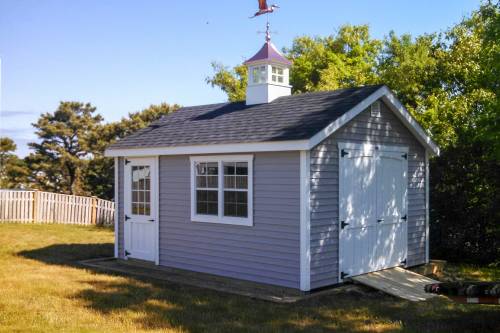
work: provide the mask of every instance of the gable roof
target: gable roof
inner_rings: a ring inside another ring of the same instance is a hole
[[[382,98],[390,108],[426,148],[438,155],[439,149],[404,108],[386,86],[382,85],[368,86],[331,91],[300,94],[281,97],[269,103],[245,106],[245,102],[236,102],[187,107],[182,108],[109,146],[106,152],[106,156],[139,156],[144,155],[212,153],[251,151],[305,150],[313,147],[361,112],[378,99]]]

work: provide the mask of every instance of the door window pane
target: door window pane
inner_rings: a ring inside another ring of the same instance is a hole
[[[131,201],[132,212],[130,212],[134,215],[142,215],[149,216],[151,213],[151,187],[150,170],[150,166],[131,166],[131,174],[132,181],[131,188],[131,194],[132,203]]]

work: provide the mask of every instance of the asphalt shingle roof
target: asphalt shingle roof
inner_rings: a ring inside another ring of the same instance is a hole
[[[236,102],[186,107],[180,109],[155,122],[148,127],[140,130],[126,137],[111,145],[108,149],[115,149],[177,146],[237,143],[253,143],[271,141],[301,140],[310,138],[362,101],[383,85],[373,85],[332,91],[308,93],[281,97],[268,104],[247,105],[243,102]]]

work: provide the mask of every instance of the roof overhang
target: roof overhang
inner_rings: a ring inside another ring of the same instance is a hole
[[[424,147],[429,152],[433,155],[439,155],[440,151],[438,146],[427,134],[396,97],[387,86],[383,86],[377,90],[340,117],[338,118],[308,140],[274,141],[247,143],[215,144],[161,147],[129,148],[123,148],[107,149],[104,155],[108,157],[131,156],[182,155],[187,154],[192,155],[196,154],[229,153],[256,152],[287,151],[310,150],[338,130],[363,111],[378,99],[382,99],[398,118]]]
[[[191,155],[198,154],[210,154],[231,153],[254,152],[288,151],[307,150],[309,146],[309,140],[295,140],[291,141],[262,142],[256,143],[243,143],[221,144],[198,145],[184,146],[162,147],[133,148],[115,149],[107,149],[105,152],[105,156],[110,157],[129,156],[130,157],[164,155],[182,155],[187,154]]]

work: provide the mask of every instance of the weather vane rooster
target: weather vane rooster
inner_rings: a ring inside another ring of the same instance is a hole
[[[254,14],[251,18],[265,14],[268,14],[274,12],[275,9],[280,7],[275,4],[273,4],[269,7],[266,0],[258,0],[259,6],[259,11]]]

